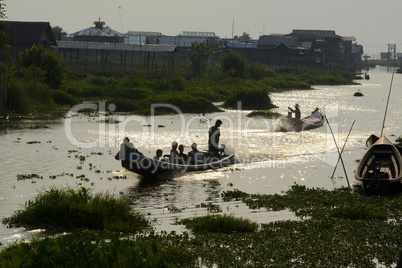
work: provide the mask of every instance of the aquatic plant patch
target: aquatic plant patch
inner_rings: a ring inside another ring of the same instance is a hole
[[[215,233],[228,233],[241,232],[239,233],[248,232],[253,232],[257,230],[258,226],[259,225],[247,219],[237,218],[231,215],[206,215],[208,216],[199,217],[191,219],[184,219],[180,222],[190,229],[195,232],[203,232],[205,231]]]
[[[12,216],[2,220],[3,224],[13,227],[39,228],[60,230],[83,229],[134,233],[145,230],[149,227],[149,222],[142,213],[133,211],[128,200],[120,198],[116,198],[112,195],[107,193],[92,195],[88,189],[83,187],[76,190],[69,188],[59,189],[54,187],[49,190],[39,193],[35,199],[26,202],[24,209],[16,211]]]
[[[157,236],[139,237],[135,239],[121,239],[114,237],[109,241],[102,240],[92,241],[79,239],[70,235],[53,239],[49,238],[41,239],[35,239],[29,243],[24,242],[13,245],[4,250],[0,254],[0,267],[195,267],[196,260],[191,251],[185,247],[181,237],[163,236]]]

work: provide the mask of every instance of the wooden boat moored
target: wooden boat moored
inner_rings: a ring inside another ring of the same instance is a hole
[[[371,135],[367,141],[367,145],[370,146],[357,167],[355,171],[355,177],[367,194],[386,194],[392,192],[399,191],[402,187],[402,159],[401,154],[402,148],[393,144],[384,136],[380,138]]]

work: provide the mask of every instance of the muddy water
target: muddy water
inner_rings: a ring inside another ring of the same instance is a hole
[[[314,90],[294,91],[271,94],[271,98],[278,107],[276,111],[286,116],[288,107],[297,103],[301,106],[302,116],[306,116],[317,106],[328,116],[331,128],[327,125],[317,129],[298,133],[282,133],[274,132],[276,120],[272,119],[252,118],[247,117],[248,111],[226,111],[222,113],[182,115],[172,106],[173,115],[150,117],[123,115],[108,116],[107,112],[115,107],[100,107],[107,113],[98,115],[70,114],[64,119],[52,123],[45,129],[10,130],[0,135],[0,218],[8,217],[39,193],[52,187],[76,187],[85,186],[95,192],[107,192],[129,198],[136,209],[149,213],[151,218],[157,218],[155,226],[157,231],[181,231],[182,227],[173,224],[176,218],[199,216],[216,211],[252,219],[258,223],[293,218],[291,212],[266,212],[262,210],[250,210],[240,203],[222,203],[219,195],[224,191],[236,189],[250,193],[282,193],[295,183],[316,187],[331,189],[348,185],[347,177],[351,185],[355,182],[353,175],[356,164],[365,151],[365,140],[371,134],[380,134],[393,69],[378,67],[370,71],[371,80],[358,80],[361,85],[347,86],[316,86]],[[221,143],[227,144],[228,148],[236,152],[237,165],[214,171],[187,173],[173,178],[167,177],[151,181],[124,170],[114,158],[122,138],[128,135],[137,148],[146,155],[152,156],[159,147],[167,154],[173,140],[185,145],[188,152],[191,143],[196,142],[200,149],[206,149],[207,129],[217,119],[222,119]],[[402,116],[402,76],[395,74],[384,133],[393,141],[402,134],[402,128],[399,120]],[[0,243],[7,245],[16,240],[27,239],[41,230],[26,230],[0,225]],[[343,144],[354,119],[355,123],[343,153],[346,175],[341,165],[337,167],[334,178],[330,179],[337,160],[337,153],[331,130],[339,147]],[[37,174],[40,178],[18,179],[22,174]],[[364,97],[353,97],[354,93],[360,89]],[[201,206],[209,203],[216,205],[209,210]]]

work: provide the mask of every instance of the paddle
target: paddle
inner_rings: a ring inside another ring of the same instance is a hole
[[[351,132],[355,122],[355,120],[354,120],[347,136],[345,140],[344,144],[340,153],[341,156],[343,152],[349,136]],[[339,164],[340,156],[339,156],[336,164],[332,174],[331,179],[333,179],[333,177],[337,168],[338,164]]]
[[[339,158],[341,161],[344,171],[348,185],[349,189],[350,187],[351,189],[349,181],[345,167],[343,160],[343,159],[339,150],[339,147],[338,146],[334,135],[330,124],[326,116],[324,116],[329,127],[333,138],[334,140],[334,142],[338,152]]]

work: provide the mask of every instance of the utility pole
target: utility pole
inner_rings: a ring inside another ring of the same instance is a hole
[[[122,33],[124,33],[122,20],[121,15],[121,11],[120,13],[121,8],[119,5],[118,10],[119,8],[119,14],[121,25]]]

